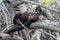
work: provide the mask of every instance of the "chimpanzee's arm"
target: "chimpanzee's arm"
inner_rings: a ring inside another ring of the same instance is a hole
[[[16,26],[6,31],[8,32],[5,32],[9,34],[16,31],[18,31],[24,29],[24,28],[21,24],[20,26],[16,25]],[[29,20],[27,20],[24,24],[25,27],[29,27],[32,22]]]

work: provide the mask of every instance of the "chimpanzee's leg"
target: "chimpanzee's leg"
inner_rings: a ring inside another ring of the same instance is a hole
[[[24,29],[24,28],[21,24],[20,26],[17,24],[18,25],[14,25],[16,26],[6,31],[8,32],[5,32],[9,34],[14,32],[17,31]],[[30,20],[26,20],[28,21],[24,23],[25,27],[29,27],[32,22]]]

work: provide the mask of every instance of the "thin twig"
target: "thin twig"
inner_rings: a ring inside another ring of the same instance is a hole
[[[17,21],[23,26],[21,27],[23,27],[27,30],[29,29],[27,28],[26,28],[22,22],[18,19]]]
[[[41,30],[39,30],[39,31],[48,35],[54,38],[55,39],[57,39],[57,37],[53,36],[53,35]]]

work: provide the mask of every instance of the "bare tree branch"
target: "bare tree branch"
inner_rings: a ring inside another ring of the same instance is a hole
[[[46,20],[42,21],[39,21],[31,24],[30,27],[30,28],[35,29],[40,28],[47,29],[55,31],[60,32],[60,27],[59,22],[52,21]]]

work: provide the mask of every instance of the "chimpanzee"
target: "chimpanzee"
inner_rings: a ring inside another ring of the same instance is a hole
[[[6,31],[6,33],[9,33],[7,34],[17,31],[24,29],[24,27],[19,23],[18,18],[24,25],[24,26],[28,28],[30,25],[32,23],[38,20],[39,18],[39,16],[42,12],[42,10],[40,6],[37,6],[35,10],[37,12],[31,12],[19,13],[16,14],[13,19],[13,24],[16,25],[12,28]]]

